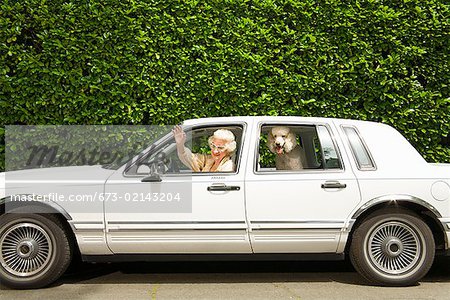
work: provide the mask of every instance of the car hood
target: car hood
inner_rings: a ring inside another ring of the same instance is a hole
[[[0,187],[5,188],[6,184],[8,188],[22,186],[27,183],[40,182],[50,183],[54,182],[56,183],[61,182],[68,183],[87,182],[98,183],[105,182],[109,176],[113,174],[115,170],[102,168],[101,164],[91,166],[74,166],[66,167],[42,168],[22,170],[0,173]]]

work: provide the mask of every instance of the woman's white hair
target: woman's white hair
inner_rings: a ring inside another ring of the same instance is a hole
[[[234,152],[236,149],[237,145],[236,143],[234,134],[229,130],[225,129],[219,129],[215,131],[213,135],[209,137],[208,142],[210,146],[211,146],[213,139],[219,139],[224,140],[227,142],[225,146],[226,151],[230,153]]]

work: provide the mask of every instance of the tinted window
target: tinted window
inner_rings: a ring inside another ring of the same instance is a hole
[[[359,169],[363,170],[364,169],[374,169],[375,166],[372,160],[369,152],[360,136],[357,131],[354,127],[343,127],[346,134],[353,154],[356,160]]]

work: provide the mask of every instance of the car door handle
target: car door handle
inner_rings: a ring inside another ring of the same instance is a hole
[[[345,184],[343,184],[338,181],[327,181],[321,185],[321,188],[326,189],[330,188],[334,188],[341,189],[346,188],[347,185]]]
[[[207,190],[210,191],[238,191],[240,190],[240,186],[228,186],[224,184],[222,185],[212,185],[207,187]]]

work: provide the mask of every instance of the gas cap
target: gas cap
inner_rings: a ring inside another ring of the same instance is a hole
[[[438,181],[434,183],[433,184],[431,188],[431,193],[434,199],[435,199],[439,201],[443,201],[447,200],[450,196],[450,187],[447,182],[442,181]]]

